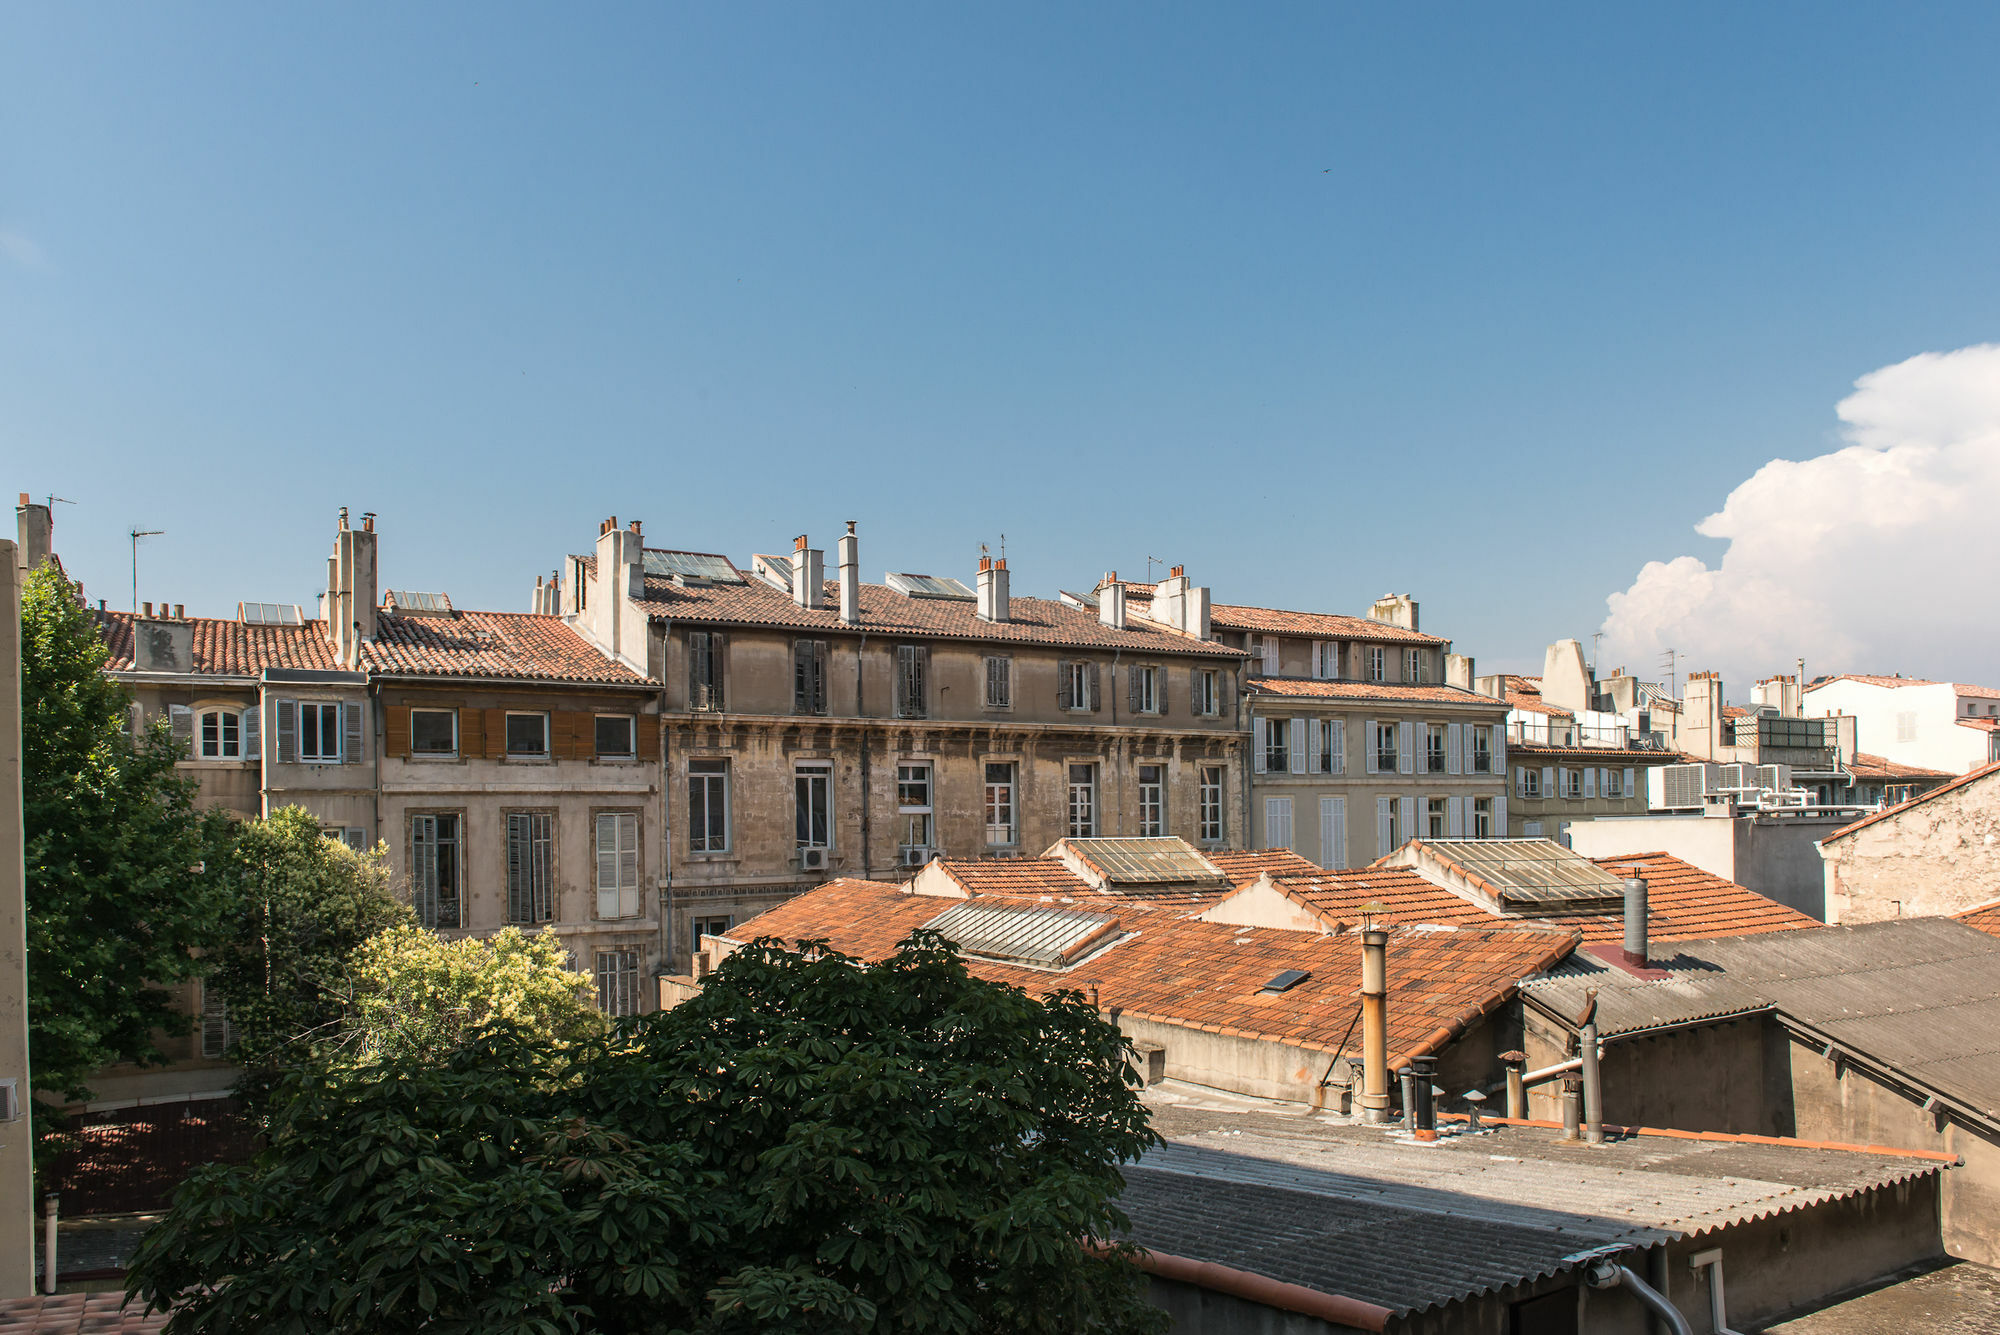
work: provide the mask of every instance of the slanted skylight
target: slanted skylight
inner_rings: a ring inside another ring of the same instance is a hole
[[[441,592],[390,590],[385,600],[397,613],[408,615],[450,615],[453,611],[448,596]]]
[[[1603,913],[1620,911],[1624,902],[1623,880],[1585,857],[1549,840],[1431,840],[1424,843],[1492,888],[1504,911],[1544,915],[1566,913]]]
[[[1277,974],[1260,989],[1260,994],[1271,995],[1283,993],[1309,978],[1309,972],[1295,969],[1286,969]]]
[[[284,604],[260,602],[239,602],[239,621],[244,624],[265,625],[284,625],[295,626],[305,624],[302,609],[299,604]]]
[[[1074,838],[1063,841],[1065,846],[1102,875],[1108,887],[1146,885],[1227,885],[1225,874],[1184,840],[1174,837],[1155,838]]]
[[[953,578],[911,573],[887,572],[885,581],[889,587],[909,597],[972,602],[978,601],[975,592],[962,582]]]
[[[975,900],[959,903],[925,924],[956,944],[965,953],[1004,962],[1058,969],[1074,962],[1093,947],[1117,933],[1118,924],[1113,915],[1064,909],[996,905]]]
[[[729,558],[718,554],[665,550],[645,549],[642,556],[645,574],[654,576],[718,584],[742,585],[748,582]]]
[[[752,554],[752,574],[778,590],[789,594],[792,589],[792,568],[788,558],[759,554]]]

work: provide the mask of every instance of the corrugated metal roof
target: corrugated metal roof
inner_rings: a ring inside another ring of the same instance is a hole
[[[1607,1037],[1765,1008],[1973,1111],[2000,1120],[2000,940],[1948,917],[1905,919],[1676,944],[1673,957],[1655,961],[1670,977],[1648,982],[1579,954],[1521,988],[1524,998],[1551,1014],[1568,1020],[1580,1011],[1586,987],[1599,988],[1599,1032]]]
[[[1045,967],[1060,967],[1118,925],[1112,914],[963,901],[924,924],[927,929],[941,933],[967,953],[994,959]]]
[[[1127,1171],[1128,1189],[1120,1204],[1132,1220],[1131,1239],[1158,1251],[1226,1265],[1410,1313],[1563,1271],[1593,1247],[1638,1246],[1702,1233],[1938,1172],[1937,1161],[1881,1153],[1641,1135],[1596,1147],[1563,1142],[1547,1129],[1515,1127],[1420,1147],[1395,1140],[1381,1130],[1291,1119],[1159,1109],[1155,1124],[1171,1139]]]
[[[1432,839],[1420,840],[1420,846],[1486,886],[1509,911],[1566,912],[1613,912],[1622,910],[1624,895],[1623,879],[1583,856],[1548,839]]]
[[[1228,879],[1221,869],[1200,854],[1192,845],[1176,837],[1145,838],[1068,838],[1059,845],[1075,852],[1085,863],[1103,876],[1108,886],[1184,884],[1228,884]]]

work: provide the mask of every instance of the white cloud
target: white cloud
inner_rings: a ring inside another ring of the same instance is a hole
[[[0,254],[4,254],[8,259],[25,268],[41,268],[45,261],[44,253],[33,240],[24,234],[0,228]]]
[[[2000,625],[1990,592],[2000,575],[2000,345],[1982,344],[1944,353],[1926,353],[1864,375],[1837,408],[1849,446],[1802,461],[1773,459],[1736,487],[1696,531],[1729,544],[1714,569],[1692,555],[1646,563],[1629,589],[1609,595],[1601,661],[1650,678],[1669,646],[1687,655],[1683,670],[1719,669],[1739,699],[1757,677],[1788,670],[1803,655],[1809,675],[1840,670],[1894,672],[2000,684]]]

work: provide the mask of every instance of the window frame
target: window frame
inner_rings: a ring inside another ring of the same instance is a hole
[[[928,718],[929,678],[928,647],[921,644],[897,644],[895,648],[894,708],[897,718]]]
[[[1386,649],[1379,645],[1368,646],[1369,682],[1378,684],[1386,682]]]
[[[1394,774],[1399,772],[1400,762],[1400,723],[1392,720],[1385,722],[1379,721],[1375,723],[1376,737],[1370,741],[1376,757],[1377,772],[1384,774]]]
[[[630,808],[602,808],[591,811],[593,869],[592,884],[597,896],[593,918],[597,921],[627,921],[642,916],[644,909],[644,824],[642,811]],[[608,888],[605,879],[606,862],[605,831],[607,821],[611,822],[613,836],[609,856],[613,859],[614,881]],[[606,913],[606,894],[616,895],[615,912]],[[629,851],[623,835],[628,823],[632,835]],[[631,876],[629,887],[626,880],[628,857]]]
[[[1473,802],[1473,810],[1470,833],[1472,838],[1489,839],[1496,837],[1492,832],[1495,815],[1494,800],[1490,797],[1474,797]]]
[[[1492,729],[1497,725],[1483,724],[1471,724],[1470,728],[1473,740],[1470,772],[1474,774],[1492,774],[1495,750],[1493,744],[1494,737]]]
[[[1158,664],[1134,664],[1130,669],[1133,694],[1138,698],[1133,712],[1151,717],[1162,715],[1161,674],[1162,670]]]
[[[505,710],[503,721],[503,755],[509,761],[540,761],[552,759],[552,716],[546,711],[518,710]],[[516,720],[536,719],[540,722],[540,751],[519,751],[515,749],[514,736]]]
[[[1014,708],[1012,663],[1012,655],[986,655],[983,660],[983,708],[993,711],[1010,711]]]
[[[1447,774],[1449,727],[1444,723],[1426,723],[1426,744],[1425,757],[1427,774]]]
[[[1012,848],[1020,845],[1019,764],[1011,760],[982,760],[982,812],[985,830],[985,846],[989,848]],[[1004,815],[1004,823],[996,823],[996,814]],[[996,839],[996,831],[1005,837]]]
[[[794,791],[794,851],[817,849],[832,852],[835,834],[833,794],[832,788],[833,765],[830,760],[798,761],[793,766]],[[816,842],[811,839],[814,814],[811,808],[811,797],[815,790],[820,794],[818,821],[822,826],[823,842]],[[800,837],[802,825],[806,827],[804,838]]]
[[[593,741],[595,757],[599,759],[637,759],[637,716],[633,714],[611,714],[599,713],[593,715]],[[626,725],[627,749],[622,751],[606,751],[603,746],[602,728],[606,722],[621,721]]]
[[[899,760],[897,766],[897,809],[900,826],[899,852],[908,849],[932,850],[935,846],[935,766],[930,760]],[[923,836],[921,840],[911,837],[919,831]],[[916,789],[920,786],[920,799]]]
[[[296,701],[297,719],[296,750],[297,764],[341,764],[344,759],[345,730],[343,702],[336,701],[300,699]],[[321,746],[309,755],[306,748],[306,718],[308,710],[313,711],[315,721],[314,734],[316,742],[324,743],[325,720],[329,710],[334,721],[333,732],[333,750],[329,753]]]
[[[503,865],[505,922],[511,925],[541,924],[555,921],[556,812],[546,808],[503,811]],[[528,883],[524,886],[517,882],[516,857],[517,822],[525,823],[528,854]],[[523,902],[527,904],[527,917],[516,913]]]
[[[601,1012],[615,1019],[642,1013],[640,993],[641,950],[635,946],[613,946],[594,950],[594,969],[598,1005]]]
[[[802,716],[825,716],[829,711],[828,672],[829,645],[827,640],[802,637],[793,639],[792,650],[793,676],[793,713]]]
[[[1266,733],[1259,743],[1264,759],[1264,768],[1267,773],[1286,773],[1290,771],[1290,719],[1265,717],[1260,720]]]
[[[1226,769],[1220,765],[1201,765],[1198,770],[1197,843],[1220,844],[1226,840]]]
[[[411,905],[420,925],[431,931],[463,930],[465,920],[464,813],[460,810],[426,810],[407,813],[411,876]],[[430,826],[432,854],[428,879],[418,854],[425,844],[423,829],[426,822]],[[450,822],[450,835],[444,834],[442,822]]]
[[[731,849],[731,778],[729,757],[693,756],[687,762],[688,839],[690,856],[713,856],[727,854]],[[715,824],[714,796],[718,791],[720,795],[720,835],[718,844],[712,830]],[[698,784],[702,791],[702,812],[698,823],[695,808],[695,797]]]
[[[1221,712],[1221,698],[1218,670],[1210,668],[1196,668],[1191,675],[1191,712],[1198,717],[1218,717]]]
[[[244,748],[248,730],[244,726],[244,716],[248,711],[238,708],[211,707],[195,709],[194,714],[194,758],[199,760],[230,761],[246,759]],[[210,719],[216,720],[215,752],[211,752],[208,731]],[[233,724],[235,735],[232,739],[226,735],[226,727]],[[234,745],[233,751],[224,750],[224,745]]]
[[[408,711],[410,719],[408,753],[411,757],[433,760],[458,759],[460,754],[461,738],[459,711],[454,708],[411,706]],[[420,749],[417,744],[417,720],[420,715],[442,715],[450,718],[450,746],[448,751]]]
[[[1447,798],[1439,796],[1431,796],[1426,798],[1425,812],[1424,816],[1428,838],[1437,839],[1449,837],[1449,803]]]
[[[1095,838],[1099,827],[1099,768],[1096,762],[1066,761],[1066,789],[1065,828],[1069,838]]]
[[[1137,764],[1138,832],[1141,838],[1165,837],[1167,825],[1166,797],[1167,781],[1166,776],[1167,768],[1163,761]],[[1152,779],[1148,779],[1148,771],[1152,771]]]

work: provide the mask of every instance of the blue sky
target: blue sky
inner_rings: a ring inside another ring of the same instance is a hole
[[[140,596],[230,615],[238,599],[312,601],[340,505],[380,512],[387,584],[448,590],[459,604],[524,609],[534,575],[588,544],[605,514],[644,518],[650,541],[748,555],[860,521],[865,577],[893,568],[969,575],[982,542],[1006,541],[1017,592],[1048,593],[1164,557],[1232,601],[1356,611],[1391,588],[1422,598],[1426,625],[1491,666],[1536,664],[1548,638],[1591,633],[1648,560],[1719,560],[1727,544],[1692,529],[1768,459],[1818,456],[1842,444],[1834,406],[1876,368],[2000,337],[2000,126],[1992,91],[2000,18],[1995,6],[1353,7],[749,6],[9,7],[0,21],[0,485],[58,496],[58,546],[91,595],[129,601],[129,529],[166,529],[142,550]],[[1977,666],[1945,635],[1877,669],[1970,674]]]

